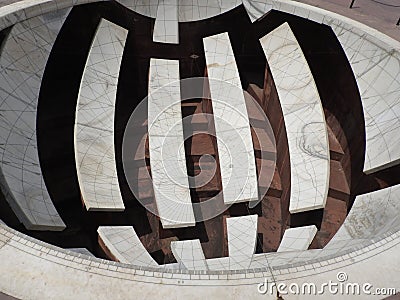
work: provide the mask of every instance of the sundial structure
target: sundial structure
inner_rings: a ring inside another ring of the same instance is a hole
[[[374,288],[399,287],[398,271],[400,264],[400,42],[349,18],[311,6],[288,0],[199,0],[39,1],[22,0],[0,8],[0,175],[0,293],[19,299],[114,299],[158,298],[173,299],[194,298],[277,299],[281,292],[261,293],[267,283],[313,284],[320,286],[329,281],[368,283]]]

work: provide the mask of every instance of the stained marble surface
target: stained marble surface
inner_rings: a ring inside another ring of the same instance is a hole
[[[128,31],[123,28],[104,19],[101,19],[88,56],[81,83],[77,104],[74,134],[75,140],[75,158],[79,184],[83,200],[88,210],[106,210],[113,211],[124,210],[124,205],[119,187],[116,166],[114,144],[114,125],[115,105],[119,72],[121,62]]]
[[[171,228],[193,226],[195,225],[195,219],[191,201],[188,177],[187,173],[181,110],[181,101],[179,77],[179,60],[150,59],[148,109],[148,124],[149,144],[150,162],[153,185],[156,204],[163,228]]]
[[[241,202],[255,201],[258,200],[258,188],[253,143],[251,135],[248,113],[235,58],[227,32],[212,36],[203,39],[207,68],[217,143],[224,200],[224,204],[231,204]]]
[[[143,245],[140,240],[132,226],[102,226],[98,228],[99,239],[100,238],[111,253],[114,256],[122,263],[128,263],[136,266],[155,267],[159,265],[156,262],[151,256],[147,250]]]
[[[342,16],[307,5],[290,1],[264,0],[257,0],[253,1],[243,0],[244,5],[252,21],[257,20],[272,9],[296,15],[320,23],[330,26],[337,36],[347,56],[355,76],[360,92],[364,114],[366,133],[366,155],[364,165],[364,173],[370,173],[396,165],[400,162],[400,154],[397,150],[400,146],[400,141],[398,137],[400,133],[400,83],[400,43],[372,28]]]
[[[230,270],[247,269],[250,265],[256,247],[257,233],[257,229],[258,215],[248,215],[250,216],[232,217],[226,219],[227,228],[228,244],[228,250],[230,261]]]
[[[280,244],[276,252],[300,251],[307,250],[309,246],[313,240],[317,232],[317,229],[315,225],[307,226],[286,229],[283,236]]]
[[[187,270],[208,270],[203,250],[201,246],[200,240],[196,239],[196,240],[172,241],[171,242],[171,249],[173,254],[177,261],[183,264]]]
[[[260,41],[272,73],[281,104],[287,134],[290,160],[291,180],[290,202],[289,211],[294,213],[322,208],[325,206],[329,185],[329,148],[325,118],[321,102],[312,74],[302,51],[289,25],[285,23],[260,39]]]
[[[40,89],[42,78],[49,55],[61,27],[70,10],[64,9],[26,20],[14,26],[6,40],[0,59],[0,128],[1,186],[7,200],[20,220],[28,229],[39,230],[62,230],[66,227],[54,206],[46,188],[40,165],[37,146],[36,123],[36,116]]]
[[[153,41],[157,42],[177,44],[179,43],[178,15],[178,0],[163,0],[158,6],[157,11],[157,15],[154,27],[153,34]]]
[[[337,36],[345,52],[354,73],[360,93],[365,120],[366,142],[366,155],[364,163],[364,172],[371,173],[400,163],[400,138],[400,55],[399,51],[400,47],[396,49],[388,45],[378,41],[372,36],[368,36],[358,32],[358,30],[344,26],[335,22],[329,22],[329,24]]]
[[[353,205],[348,215],[343,224],[330,242],[326,245],[324,250],[329,252],[333,251],[337,252],[346,250],[363,245],[367,245],[378,236],[381,236],[388,232],[395,232],[400,230],[400,217],[399,213],[400,207],[400,185],[397,185],[362,195],[357,196]]]

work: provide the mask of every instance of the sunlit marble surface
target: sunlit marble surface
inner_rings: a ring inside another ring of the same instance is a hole
[[[129,31],[102,18],[100,22],[89,53],[81,83],[77,104],[74,136],[75,140],[75,156],[78,178],[83,201],[88,210],[124,210],[124,205],[119,187],[117,175],[114,145],[114,125],[115,105],[119,72],[125,43]]]
[[[51,50],[61,27],[70,10],[65,9],[29,19],[14,26],[6,39],[0,59],[0,108],[1,112],[0,125],[0,160],[2,174],[1,179],[2,190],[12,208],[26,228],[36,230],[63,230],[65,226],[54,206],[47,191],[40,166],[37,146],[36,123],[36,117],[40,88],[43,74]]]
[[[178,0],[163,0],[158,6],[156,19],[153,32],[153,41],[157,42],[179,44],[178,16],[178,5],[177,7]]]
[[[231,204],[241,202],[255,201],[258,200],[258,187],[253,144],[246,104],[234,55],[229,38],[228,33],[217,34],[203,39],[207,68],[217,143],[224,200],[224,204]]]
[[[202,247],[201,246],[200,240],[196,239],[196,240],[172,241],[171,242],[171,249],[173,254],[177,261],[183,264],[187,270],[208,270]]]
[[[250,216],[235,217],[231,217],[226,219],[227,228],[228,244],[228,250],[230,261],[230,270],[247,269],[250,265],[253,255],[255,251],[257,238],[257,229],[258,215],[248,215]]]
[[[178,9],[178,18],[179,22],[191,22],[213,17],[226,12],[236,7],[241,4],[241,0],[176,0],[172,1],[176,1]],[[162,6],[167,3],[171,3],[171,0],[115,0],[132,10],[143,15],[158,19],[158,6]]]
[[[179,62],[175,60],[151,59],[150,64],[148,106],[148,124],[149,144],[150,162],[153,185],[156,203],[159,217],[164,228],[171,228],[193,226],[195,225],[195,219],[192,206],[186,164],[183,129],[182,125],[181,102],[179,76]]]
[[[98,230],[99,237],[110,252],[119,262],[124,263],[129,263],[137,266],[152,267],[158,266],[158,265],[141,242],[139,238],[134,230],[132,226],[100,226]]]
[[[400,184],[367,194],[357,196],[348,216],[333,238],[325,247],[324,251],[335,251],[333,252],[345,251],[354,247],[369,244],[371,240],[388,232],[400,229],[400,214],[398,213],[400,209]]]
[[[371,28],[352,20],[333,13],[328,14],[321,10],[304,4],[291,1],[261,0],[250,1],[243,0],[244,5],[252,21],[259,19],[272,9],[296,15],[320,23],[330,26],[337,36],[346,54],[354,73],[360,92],[364,114],[366,134],[366,155],[364,165],[364,172],[371,173],[400,163],[400,154],[397,150],[400,146],[400,103],[399,99],[400,89],[400,43],[386,36]],[[337,20],[338,15],[344,22]]]
[[[298,251],[307,250],[309,246],[313,240],[317,232],[317,229],[315,225],[307,226],[286,229],[278,249],[277,248],[277,252]]]
[[[365,121],[366,141],[366,155],[364,165],[364,172],[369,173],[389,167],[400,163],[400,138],[400,55],[398,51],[400,48],[395,49],[378,41],[373,37],[368,37],[362,34],[358,34],[356,29],[332,22],[330,25],[337,36],[346,54],[354,73],[360,92]]]
[[[45,0],[21,0],[10,4],[7,4],[8,1],[2,1],[0,4],[1,8],[0,15],[0,30],[8,27],[31,18],[39,16],[62,9],[69,8],[75,5],[85,4],[95,2],[102,2],[108,0],[65,0],[61,1]]]
[[[329,148],[325,118],[321,102],[313,77],[303,53],[295,37],[288,24],[286,22],[259,40],[267,58],[280,100],[287,134],[290,159],[291,179],[291,188],[289,212],[294,213],[322,208],[325,206],[329,185]]]

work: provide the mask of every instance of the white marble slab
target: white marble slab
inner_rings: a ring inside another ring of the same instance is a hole
[[[325,24],[331,27],[337,36],[346,54],[356,78],[361,97],[365,120],[366,136],[366,155],[364,163],[364,172],[368,174],[381,170],[400,163],[400,154],[397,150],[400,146],[400,141],[398,137],[400,133],[400,103],[399,99],[400,89],[400,63],[399,42],[396,41],[369,27],[339,15],[304,4],[291,1],[261,0],[250,1],[243,0],[244,5],[252,21],[260,18],[272,9],[285,12]]]
[[[178,0],[161,0],[158,6],[156,19],[153,32],[153,41],[156,42],[178,44],[179,42],[178,14]]]
[[[366,194],[357,196],[347,217],[342,225],[329,243],[325,246],[324,251],[335,251],[333,252],[343,251],[365,244],[369,244],[371,240],[383,235],[388,232],[400,230],[400,184],[387,188]]]
[[[217,34],[203,39],[212,104],[217,143],[224,200],[224,204],[231,204],[241,202],[255,201],[258,200],[258,188],[253,143],[250,128],[246,104],[234,55],[230,42],[229,37],[227,33]]]
[[[196,21],[205,19],[217,16],[226,12],[236,7],[241,4],[241,0],[183,0],[179,0],[179,22],[185,22]]]
[[[364,164],[364,172],[368,174],[400,163],[400,138],[400,53],[391,49],[388,45],[384,45],[374,39],[362,34],[351,28],[344,27],[340,24],[332,23],[331,27],[336,34],[345,52],[354,73],[360,93],[365,120],[366,142],[366,154]]]
[[[178,262],[183,264],[187,270],[208,270],[203,250],[201,246],[200,240],[196,239],[196,240],[172,241],[171,244],[171,249],[174,256]]]
[[[242,0],[242,3],[246,10],[249,16],[251,21],[254,22],[262,17],[268,12],[272,9],[273,5],[272,6],[272,1],[260,0]]]
[[[100,226],[98,229],[99,238],[100,238],[113,256],[119,261],[123,263],[127,263],[132,264],[136,266],[151,267],[155,267],[159,266],[146,249],[141,242],[139,238],[134,230],[132,226]]]
[[[227,226],[228,246],[228,250],[230,261],[230,266],[231,270],[247,269],[251,263],[252,257],[255,251],[257,238],[257,229],[258,215],[248,215],[250,216],[232,217],[226,219]]]
[[[314,224],[310,226],[306,226],[286,229],[279,246],[277,252],[300,251],[307,250],[309,246],[312,242],[318,230]]]
[[[187,173],[181,110],[181,102],[179,76],[179,62],[175,60],[151,59],[150,63],[148,107],[148,123],[149,143],[150,163],[156,204],[161,222],[164,228],[171,228],[195,226],[195,219],[191,201],[188,177]]]
[[[325,207],[329,184],[329,148],[325,118],[321,102],[312,74],[302,51],[295,37],[288,24],[286,22],[259,40],[266,56],[276,86],[282,109],[287,135],[290,159],[291,177],[290,212],[294,213],[316,209]]]
[[[2,190],[7,200],[19,219],[26,228],[34,230],[63,230],[65,225],[57,212],[47,191],[40,166],[37,146],[36,119],[38,100],[42,78],[49,55],[62,25],[70,10],[64,9],[26,20],[14,26],[5,42],[0,59],[0,108],[1,112],[0,121],[0,161],[2,173],[1,180]]]
[[[201,20],[222,14],[236,7],[241,4],[241,0],[172,0],[176,1],[178,10],[178,18],[179,22],[188,22]],[[140,14],[154,18],[158,17],[157,7],[171,0],[115,0],[130,9]]]
[[[217,258],[207,259],[206,262],[207,266],[210,271],[228,271],[231,269],[230,266],[231,259],[228,257],[219,257],[221,258]]]
[[[98,210],[119,211],[124,210],[124,205],[119,187],[116,166],[114,144],[114,123],[115,105],[119,72],[125,43],[129,31],[104,19],[101,19],[88,56],[82,79],[77,103],[74,133],[75,143],[75,158],[79,184],[83,200],[87,210]]]

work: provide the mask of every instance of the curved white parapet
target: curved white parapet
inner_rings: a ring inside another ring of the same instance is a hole
[[[227,32],[212,36],[203,39],[207,68],[215,128],[220,168],[224,199],[224,204],[230,204],[242,202],[258,201],[258,186],[254,153],[254,149],[245,99],[234,55]]]
[[[53,12],[74,6],[96,2],[104,2],[109,0],[69,0],[56,2],[52,0],[22,0],[7,4],[3,3],[0,12],[0,31],[19,22],[25,21],[25,20],[46,14],[50,12]],[[6,2],[12,2],[11,0]]]
[[[171,1],[176,1],[178,10],[178,22],[191,22],[213,17],[224,13],[236,7],[241,4],[241,0],[206,0],[208,1],[200,0],[173,0]],[[171,0],[115,0],[118,2],[137,13],[154,18],[158,18],[158,7],[170,3]]]
[[[0,59],[0,108],[1,112],[0,125],[0,160],[2,174],[1,182],[2,188],[7,200],[19,219],[26,228],[34,230],[63,230],[65,225],[56,210],[46,188],[40,165],[37,146],[36,124],[38,100],[42,78],[49,55],[61,27],[70,10],[64,9],[37,17],[32,18],[17,24],[12,28],[5,42]]]
[[[178,5],[177,7],[178,0],[164,0],[158,5],[156,21],[155,20],[153,35],[153,41],[156,42],[178,44],[179,42],[178,14]]]
[[[203,250],[201,246],[200,240],[196,239],[196,240],[175,241],[171,241],[171,249],[174,256],[178,262],[183,264],[187,270],[208,270]]]
[[[76,253],[85,255],[93,257],[95,257],[88,249],[84,248],[67,248],[65,249]]]
[[[156,204],[163,228],[175,228],[180,227],[195,226],[195,219],[192,205],[187,172],[182,121],[181,106],[180,84],[179,79],[179,61],[175,60],[151,59],[150,63],[149,78],[148,117],[148,128],[150,161],[151,171]]]
[[[285,23],[260,39],[261,44],[266,56],[276,87],[282,108],[288,141],[291,174],[290,213],[296,213],[325,207],[329,184],[330,163],[329,158],[329,146],[325,118],[320,98],[311,72],[300,46],[288,24]]]
[[[262,0],[249,1],[243,0],[244,5],[253,22],[260,18],[272,9],[296,15],[320,23],[330,26],[337,36],[346,54],[354,73],[360,92],[364,114],[366,134],[366,155],[364,165],[364,172],[368,174],[381,170],[400,163],[400,154],[397,150],[400,146],[400,103],[399,99],[400,87],[400,43],[367,26],[342,16],[329,12],[307,5],[290,1]]]
[[[102,19],[99,24],[85,67],[78,98],[74,131],[75,145],[75,158],[79,184],[83,200],[88,210],[96,210],[119,211],[124,210],[124,205],[119,187],[116,167],[114,143],[114,123],[115,105],[119,72],[121,62],[128,31],[121,27],[106,20]]]
[[[104,244],[110,252],[119,262],[132,264],[136,266],[151,267],[155,267],[159,266],[146,249],[141,242],[139,238],[134,230],[132,226],[100,226],[98,230],[99,237]]]
[[[300,251],[307,250],[309,246],[312,242],[318,230],[314,224],[310,226],[306,226],[286,229],[279,246],[277,252]]]

